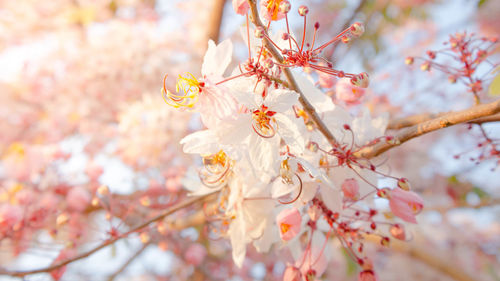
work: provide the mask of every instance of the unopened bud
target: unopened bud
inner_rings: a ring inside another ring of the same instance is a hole
[[[306,16],[308,14],[309,10],[307,6],[303,5],[299,7],[298,12],[300,16]]]
[[[314,24],[314,28],[316,29],[319,29],[320,25],[319,22],[317,22]]]
[[[279,10],[280,12],[285,14],[289,12],[291,8],[291,5],[289,1],[285,0],[283,1],[279,4]]]
[[[57,215],[56,222],[57,226],[60,226],[64,224],[69,221],[69,215],[66,213],[61,213],[58,217]]]
[[[395,224],[390,227],[390,232],[393,237],[400,240],[405,240],[406,238],[405,232],[404,227],[398,224]]]
[[[285,40],[289,40],[290,39],[290,35],[289,34],[285,32],[285,33],[282,34],[282,39]]]
[[[150,240],[150,234],[149,236],[148,232],[144,232],[140,233],[140,239],[143,244],[145,244],[149,242]]]
[[[386,247],[389,246],[390,240],[388,237],[383,237],[381,240],[381,245]]]
[[[264,66],[267,68],[272,68],[274,65],[274,61],[273,63],[272,59],[266,59],[264,62]]]
[[[262,39],[264,37],[265,33],[265,29],[263,27],[259,26],[255,29],[254,34],[254,36],[257,38]]]
[[[436,53],[432,51],[428,51],[426,52],[430,59],[435,59],[436,57]]]
[[[140,198],[140,204],[145,207],[147,207],[151,205],[151,201],[149,196],[144,196]]]
[[[345,35],[341,37],[342,44],[343,43],[349,43],[351,41],[351,37],[347,35]]]
[[[397,186],[402,189],[406,191],[408,191],[412,188],[410,188],[410,183],[409,185],[408,179],[404,178],[400,178],[397,183]]]
[[[424,71],[430,71],[430,62],[424,62],[420,67],[421,70]]]
[[[412,57],[407,57],[405,60],[405,64],[408,65],[412,65],[414,62],[414,58]]]
[[[97,193],[102,196],[105,196],[109,194],[109,189],[106,185],[102,185],[97,189]]]
[[[387,188],[383,188],[385,189],[379,189],[377,192],[377,196],[381,198],[388,198],[388,193]]]
[[[364,32],[365,31],[363,23],[359,22],[356,22],[352,24],[350,28],[350,32],[353,36],[358,37],[360,37]]]

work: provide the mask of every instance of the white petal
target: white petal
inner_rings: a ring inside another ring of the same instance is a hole
[[[240,114],[233,120],[226,120],[222,123],[220,123],[217,129],[217,140],[222,144],[227,144],[234,145],[241,144],[245,143],[247,138],[252,134],[256,134],[252,131],[251,118],[250,114]]]
[[[326,95],[320,90],[314,86],[314,84],[310,81],[308,79],[305,75],[298,73],[294,73],[294,76],[298,84],[304,95],[313,106],[318,113],[321,113],[334,110],[336,107],[332,101],[331,98]]]
[[[291,149],[294,153],[301,154],[305,148],[305,144],[306,140],[304,138],[305,133],[299,129],[299,126],[304,123],[299,119],[295,118],[292,119],[284,114],[276,114],[274,117],[278,125],[278,130],[280,137],[282,137],[285,142]]]
[[[276,89],[269,92],[265,99],[264,104],[269,107],[270,110],[277,112],[284,112],[293,108],[291,107],[296,104],[298,99],[298,94],[293,91],[282,89]]]
[[[253,165],[263,173],[272,174],[277,174],[279,154],[279,144],[280,140],[279,137],[275,136],[273,138],[265,139],[259,136],[255,133],[253,133],[250,138],[249,145],[249,149],[250,159]]]
[[[218,76],[222,76],[230,62],[232,57],[232,43],[228,38],[216,46],[212,40],[209,40],[207,52],[206,52],[202,66],[202,74],[206,76],[213,75]]]
[[[203,130],[191,134],[181,139],[180,144],[183,144],[183,150],[185,153],[198,154],[210,154],[217,153],[220,149],[219,144],[218,146],[216,135],[214,131],[210,130]]]
[[[323,200],[325,204],[331,211],[336,212],[340,212],[342,209],[342,195],[339,189],[338,188],[334,188],[331,186],[321,184],[320,188],[320,192],[322,196]]]
[[[242,267],[246,252],[245,229],[243,219],[238,217],[232,221],[228,231],[232,247],[232,256],[235,264],[240,268]]]

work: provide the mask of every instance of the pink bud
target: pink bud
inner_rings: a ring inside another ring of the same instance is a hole
[[[246,15],[250,7],[247,0],[233,0],[232,2],[234,10],[235,10],[237,14],[244,15]]]
[[[352,24],[350,28],[350,32],[353,36],[358,37],[360,37],[364,32],[365,31],[363,23],[359,22],[356,22]]]
[[[415,193],[410,191],[406,191],[400,188],[396,188],[389,191],[389,203],[391,210],[395,215],[408,222],[417,223],[415,216],[417,214],[422,210],[423,206],[423,201],[421,197]]]
[[[190,264],[197,266],[201,264],[205,258],[207,254],[207,252],[204,246],[198,243],[194,243],[196,244],[191,244],[186,251],[184,255],[185,260]]]
[[[393,237],[400,240],[405,240],[406,238],[405,232],[404,227],[398,224],[395,224],[390,227],[390,232]]]
[[[71,188],[66,197],[66,202],[69,208],[74,211],[80,212],[85,210],[88,205],[89,205],[91,200],[91,196],[87,190],[85,188],[81,187],[74,187],[72,188]]]
[[[343,182],[341,187],[345,197],[352,200],[357,200],[359,197],[359,186],[357,182],[354,178],[349,178],[351,179],[347,179]]]
[[[279,213],[276,219],[278,227],[280,231],[280,235],[281,239],[285,241],[289,241],[299,233],[301,226],[301,222],[302,218],[300,213],[295,207],[290,209],[285,209]]]

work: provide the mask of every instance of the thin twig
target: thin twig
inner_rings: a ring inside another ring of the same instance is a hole
[[[380,142],[376,144],[362,148],[362,149],[354,153],[355,156],[359,158],[373,158],[388,150],[416,137],[444,128],[458,124],[465,123],[485,117],[494,115],[500,112],[500,100],[491,103],[478,105],[462,111],[448,113],[441,116],[406,128],[398,131],[391,142]]]
[[[328,141],[332,146],[336,146],[337,142],[334,136],[320,118],[312,105],[306,98],[303,93],[300,89],[289,68],[282,68],[283,72],[288,82],[288,88],[298,93],[299,95],[299,101],[303,107],[304,111],[308,113],[311,118],[320,132],[325,136]],[[251,18],[255,26],[263,28],[265,31],[267,36],[264,36],[263,41],[265,47],[271,54],[275,60],[281,64],[285,61],[280,53],[267,38],[268,38],[267,29],[260,19],[259,13],[256,4],[256,0],[247,0],[250,6],[251,12],[252,17]]]
[[[195,203],[200,202],[207,199],[216,193],[212,193],[203,196],[190,198],[171,207],[166,210],[160,214],[142,223],[123,234],[107,240],[103,243],[86,252],[85,252],[74,257],[46,267],[32,270],[21,271],[11,270],[0,268],[0,275],[8,275],[18,277],[22,277],[33,274],[49,272],[58,269],[71,263],[78,260],[83,259],[129,235],[130,234],[138,231],[146,227],[152,223],[159,221],[183,208],[187,207]]]

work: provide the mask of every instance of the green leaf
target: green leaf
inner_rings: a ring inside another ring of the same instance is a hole
[[[477,7],[478,5],[478,8],[482,6],[482,5],[486,3],[487,0],[481,0],[479,1]]]
[[[492,96],[499,96],[500,94],[500,72],[493,80],[489,87],[489,95]]]

